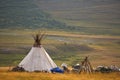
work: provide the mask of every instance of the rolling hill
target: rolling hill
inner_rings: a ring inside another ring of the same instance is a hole
[[[59,66],[64,62],[71,66],[74,64],[79,63],[82,61],[85,56],[89,56],[90,60],[93,65],[93,66],[102,65],[111,65],[111,64],[115,65],[120,66],[120,15],[119,17],[120,11],[119,9],[120,5],[120,0],[1,0],[0,3],[0,66],[14,66],[18,64],[24,57],[29,51],[33,44],[33,41],[31,35],[35,32],[39,30],[44,28],[47,32],[47,37],[43,42],[43,44],[45,48],[52,58],[56,63]]]
[[[65,22],[68,25],[77,26],[81,29],[78,31],[85,33],[102,34],[109,34],[120,35],[120,15],[119,17],[120,11],[120,1],[118,0],[35,0],[37,1],[37,5],[43,10],[45,10],[49,12],[53,17]]]
[[[50,16],[50,15],[39,8],[37,6],[34,2],[33,0],[26,0],[28,1],[22,0],[11,0],[13,1],[7,0],[3,0],[5,1],[1,1],[0,4],[0,27],[1,29],[5,28],[20,29],[22,28],[23,30],[23,28],[28,29],[36,29],[40,28],[55,29],[64,29],[68,26],[64,25],[66,24],[59,21],[57,21]]]
[[[39,29],[43,28],[48,29],[60,30],[61,29],[67,31],[71,31],[78,32],[82,34],[95,34],[114,35],[120,35],[120,15],[119,17],[120,9],[119,11],[120,4],[119,6],[120,2],[119,0],[77,0],[25,0],[27,1],[21,0],[11,0],[13,1],[7,0],[2,0],[0,3],[0,29],[6,28],[19,29]]]

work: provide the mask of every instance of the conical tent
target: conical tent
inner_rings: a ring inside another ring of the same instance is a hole
[[[18,66],[24,68],[26,72],[27,71],[31,72],[36,71],[46,71],[50,72],[50,69],[57,67],[57,66],[54,62],[50,57],[46,51],[42,46],[40,42],[41,40],[40,41],[41,37],[42,36],[37,35],[36,34],[37,38],[35,36],[35,41],[34,45],[31,49],[27,56],[20,62]],[[37,39],[39,40],[36,40]]]

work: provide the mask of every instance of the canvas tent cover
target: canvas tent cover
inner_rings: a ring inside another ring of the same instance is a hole
[[[50,72],[50,69],[54,68],[58,67],[57,66],[50,57],[43,47],[42,46],[40,47],[32,47],[32,48],[26,57],[20,62],[19,67],[23,67],[25,70],[30,72],[35,71],[46,71]]]

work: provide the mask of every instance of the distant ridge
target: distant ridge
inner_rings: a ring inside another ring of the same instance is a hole
[[[1,0],[0,5],[0,29],[39,29],[43,28],[47,29],[58,30],[70,31],[78,32],[82,34],[90,34],[109,35],[120,35],[120,14],[119,16],[120,10],[120,0]]]
[[[43,10],[45,10],[52,14],[52,16],[60,20],[65,22],[67,25],[74,26],[78,26],[79,28],[78,32],[79,31],[86,34],[99,34],[116,35],[120,35],[120,4],[120,0],[36,0],[36,4]]]
[[[62,29],[66,28],[67,30],[67,26],[65,25],[66,24],[58,21],[57,21],[50,16],[50,15],[39,8],[37,6],[34,2],[34,0],[10,0],[12,1],[8,0],[2,0],[0,3],[0,27],[1,29],[6,28],[12,28],[19,29],[23,28],[32,29],[42,28],[53,29]]]

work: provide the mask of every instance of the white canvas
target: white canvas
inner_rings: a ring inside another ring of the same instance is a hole
[[[25,70],[30,72],[37,71],[46,71],[50,72],[50,69],[57,67],[57,66],[54,62],[50,57],[43,47],[42,46],[40,47],[32,47],[32,48],[26,57],[20,62],[19,67],[23,67]]]

